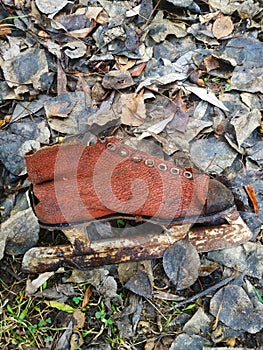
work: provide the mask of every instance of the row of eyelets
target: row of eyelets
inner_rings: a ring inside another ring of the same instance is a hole
[[[131,160],[137,163],[141,162],[143,159],[141,155],[135,153],[131,155]],[[128,150],[124,148],[120,148],[118,151],[119,155],[123,157],[127,157],[129,155],[129,151]],[[106,145],[107,149],[111,151],[115,151],[117,148],[116,144],[110,142]],[[144,163],[145,163],[146,166],[150,167],[154,167],[155,163],[156,162],[152,159],[146,159]],[[168,169],[167,165],[164,163],[160,163],[157,168],[161,171],[167,171]],[[175,175],[179,175],[180,172],[178,168],[174,167],[170,169],[170,173]],[[183,176],[189,179],[193,177],[192,173],[189,171],[184,171]]]
[[[129,154],[128,150],[124,148],[120,148],[118,151],[119,155],[122,157],[127,157]]]
[[[145,165],[149,167],[154,167],[155,163],[154,160],[150,159],[146,159],[145,161]]]
[[[172,174],[179,175],[180,172],[178,168],[171,168],[170,171]]]
[[[193,175],[192,174],[190,171],[185,171],[183,174],[185,177],[189,179],[192,178]]]
[[[166,171],[167,169],[167,165],[163,163],[161,163],[158,165],[158,169],[161,171]]]
[[[110,143],[107,143],[106,148],[107,146],[107,149],[111,151],[115,151],[117,147],[116,148],[116,144],[112,143],[108,142]]]
[[[131,156],[131,160],[137,163],[141,162],[142,160],[142,156],[138,154],[132,154]]]

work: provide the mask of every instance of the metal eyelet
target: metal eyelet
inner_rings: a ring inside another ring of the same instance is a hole
[[[170,171],[172,174],[179,175],[180,172],[178,168],[171,168]]]
[[[109,142],[109,144],[108,142],[106,146],[107,148],[107,149],[111,151],[115,151],[117,147],[116,146],[114,143]]]
[[[101,136],[100,138],[99,136],[99,140],[101,143],[105,143],[106,141],[106,137],[105,136]]]
[[[158,165],[158,169],[161,171],[166,171],[167,169],[167,165],[163,163],[161,163]]]
[[[145,161],[145,165],[149,167],[154,167],[155,162],[153,161],[155,160],[150,159],[146,159]]]
[[[129,154],[128,150],[124,148],[120,148],[118,152],[121,157],[127,157]]]
[[[192,173],[190,171],[186,171],[183,173],[184,177],[185,177],[189,179],[193,177]]]
[[[142,160],[142,156],[141,156],[138,154],[132,154],[131,156],[131,160],[137,163],[141,162]]]

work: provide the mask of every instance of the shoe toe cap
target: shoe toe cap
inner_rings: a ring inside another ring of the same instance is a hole
[[[211,214],[219,212],[226,210],[234,205],[234,198],[232,192],[224,185],[220,182],[216,180],[210,178],[208,186],[208,190],[206,204],[206,214]]]

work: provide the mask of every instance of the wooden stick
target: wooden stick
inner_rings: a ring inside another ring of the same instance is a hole
[[[241,244],[249,240],[252,236],[251,232],[237,212],[237,210],[224,216],[228,223],[224,225],[190,228],[191,225],[183,225],[173,226],[164,232],[158,232],[154,234],[145,234],[122,238],[114,238],[103,240],[89,241],[84,226],[77,228],[70,228],[63,230],[70,240],[71,244],[52,247],[38,247],[30,249],[24,256],[22,266],[23,270],[30,272],[37,272],[52,271],[56,270],[60,267],[79,268],[87,268],[109,264],[131,261],[137,261],[162,257],[166,249],[172,244],[187,237],[199,252],[226,248]]]

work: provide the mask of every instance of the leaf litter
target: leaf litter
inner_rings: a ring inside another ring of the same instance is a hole
[[[205,275],[201,274],[202,266],[185,247],[179,258],[175,253],[176,246],[171,246],[164,257],[164,267],[158,260],[146,269],[136,270],[124,287],[114,267],[85,271],[73,270],[71,277],[62,271],[55,275],[41,276],[28,294],[53,300],[53,308],[58,308],[62,314],[52,314],[62,320],[65,312],[72,311],[72,318],[64,320],[69,332],[60,333],[53,345],[42,341],[42,347],[60,349],[84,346],[88,349],[99,343],[99,348],[120,348],[123,342],[134,348],[146,348],[146,344],[156,346],[161,335],[161,347],[169,349],[206,349],[219,343],[215,333],[210,332],[215,321],[219,322],[216,331],[222,330],[220,340],[224,345],[231,338],[239,345],[255,348],[260,341],[262,304],[259,297],[262,293],[262,183],[262,132],[261,123],[262,101],[262,30],[260,21],[262,10],[258,1],[231,2],[210,0],[206,3],[171,1],[154,2],[143,0],[135,3],[131,1],[81,1],[77,4],[67,1],[53,3],[47,0],[38,0],[33,4],[5,1],[0,5],[4,15],[0,17],[0,75],[1,127],[0,131],[1,191],[2,224],[0,233],[3,262],[9,262],[9,269],[3,271],[2,281],[8,285],[13,267],[8,256],[22,254],[38,241],[39,226],[31,209],[21,208],[14,210],[19,198],[27,189],[24,155],[30,149],[34,150],[62,139],[83,134],[131,136],[135,145],[155,154],[157,144],[165,153],[165,158],[174,159],[181,151],[201,170],[223,178],[230,183],[240,211],[254,233],[254,240],[238,247],[207,253],[207,258],[220,264]],[[162,328],[168,324],[169,313],[157,295],[173,300],[177,294],[186,301],[193,293],[197,295],[201,284],[206,288],[228,275],[231,270],[243,275],[202,300],[206,308],[195,305],[193,310],[186,310],[190,319],[181,323],[175,323],[164,330],[170,337],[167,346]],[[86,310],[77,310],[73,302],[74,289],[84,284],[93,286]],[[96,319],[92,300],[97,298],[106,304],[106,320],[112,319],[115,323],[122,340],[115,336],[112,327],[100,319]],[[95,225],[100,237],[111,236],[115,229],[107,225]],[[102,323],[97,328],[97,338],[92,332],[94,321]],[[48,282],[50,289],[36,291]],[[162,327],[152,326],[159,317]],[[129,293],[123,302],[120,293]],[[249,334],[254,336],[247,340],[244,335]],[[112,341],[107,343],[106,332]],[[6,339],[0,336],[0,344]],[[20,265],[15,261],[19,273]]]

